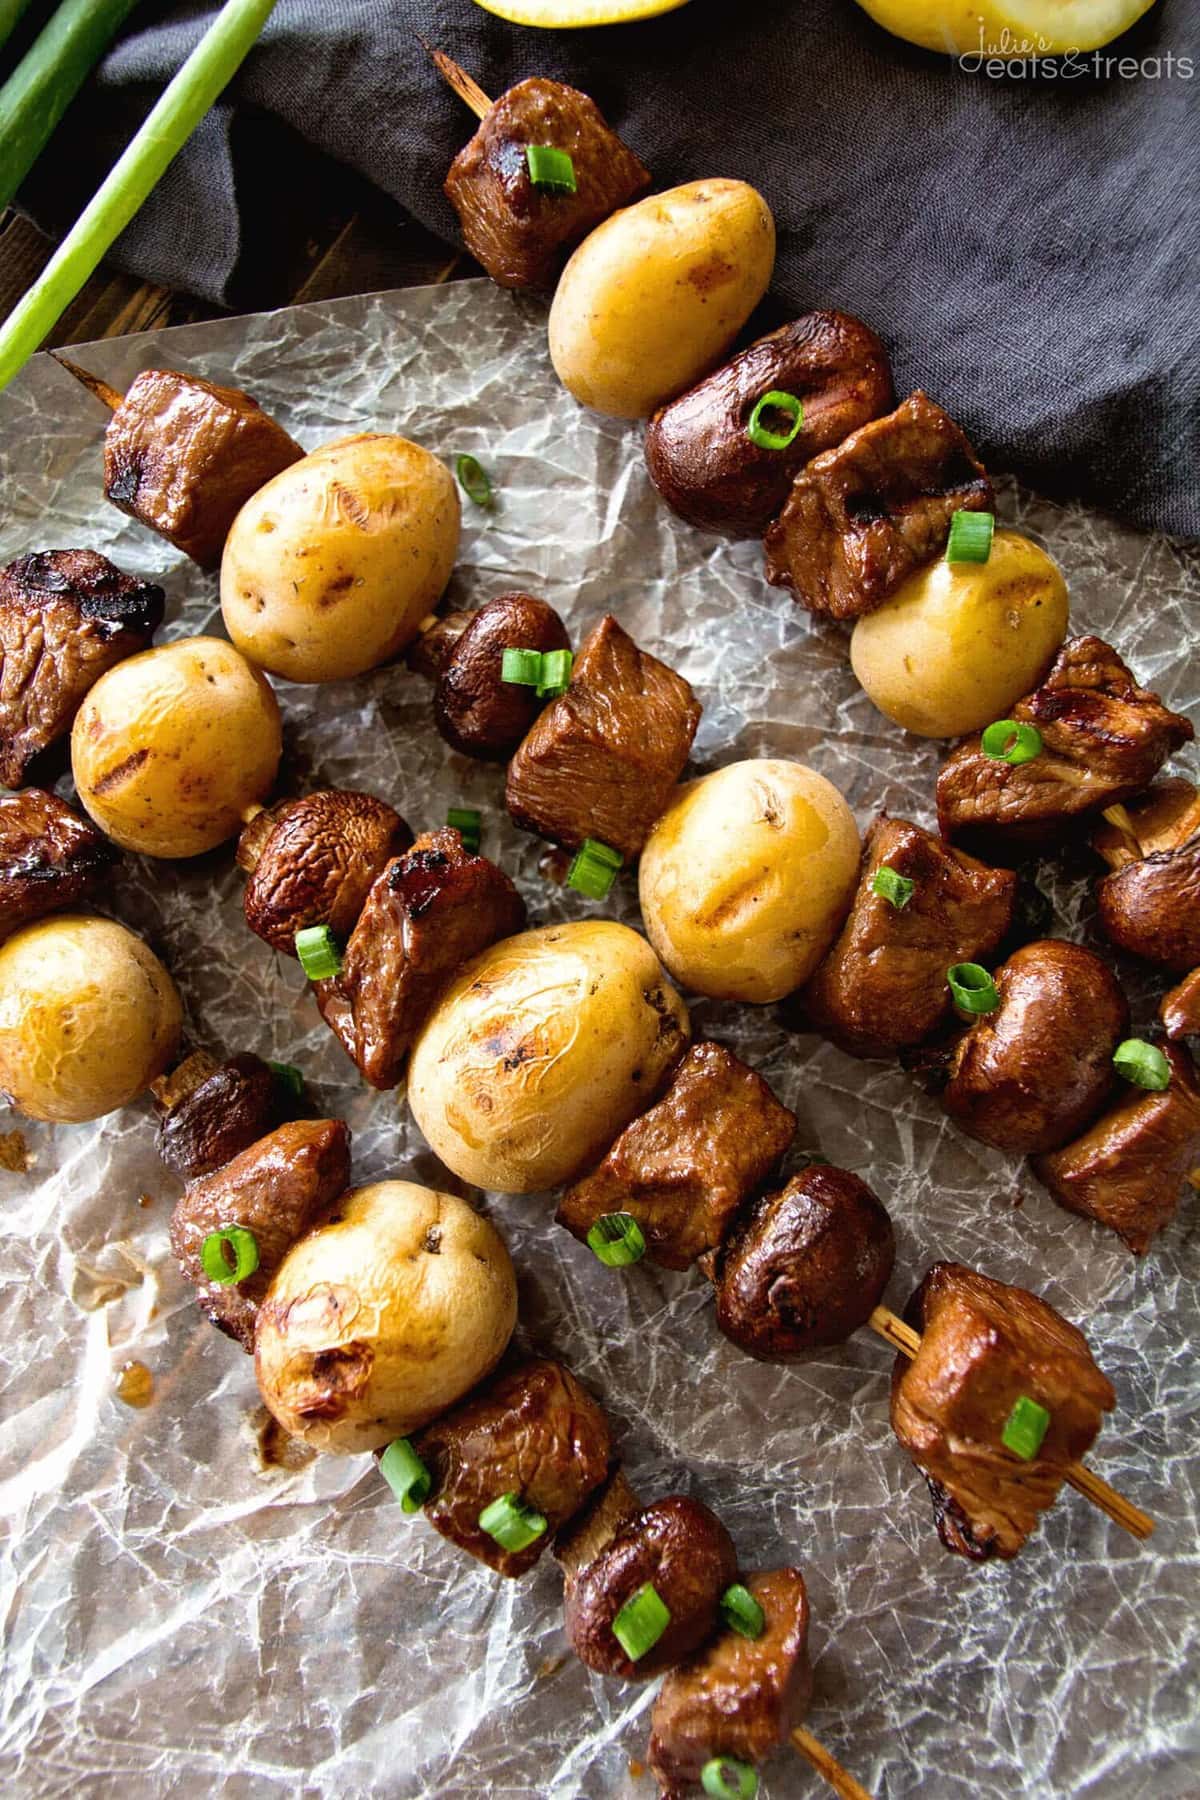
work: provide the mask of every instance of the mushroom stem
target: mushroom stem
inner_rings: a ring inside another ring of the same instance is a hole
[[[1132,819],[1125,805],[1114,805],[1104,809],[1102,815],[1120,834],[1133,859],[1140,860],[1143,854],[1141,843]]]
[[[197,1050],[192,1052],[172,1070],[150,1083],[150,1092],[160,1113],[168,1113],[213,1074],[219,1065],[207,1051]]]
[[[493,102],[466,71],[448,55],[425,44],[425,48],[443,78],[460,99],[482,120],[492,108]]]
[[[832,1755],[805,1727],[797,1726],[791,1732],[791,1742],[796,1750],[826,1781],[843,1800],[872,1800],[872,1796]]]
[[[124,396],[100,377],[84,369],[56,351],[50,351],[51,356],[70,374],[100,401],[115,412],[123,402]]]

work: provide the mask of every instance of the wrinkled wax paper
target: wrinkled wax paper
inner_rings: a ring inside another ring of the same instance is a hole
[[[0,1174],[4,1661],[0,1785],[6,1793],[275,1796],[647,1796],[641,1764],[654,1685],[626,1686],[592,1676],[567,1654],[552,1558],[521,1583],[504,1582],[399,1510],[369,1458],[265,1464],[251,1361],[201,1319],[169,1256],[167,1223],[178,1188],[156,1160],[149,1104],[89,1126],[22,1129],[36,1161],[29,1174]],[[720,1337],[704,1280],[643,1267],[609,1272],[554,1222],[546,1197],[480,1198],[509,1239],[519,1273],[524,1341],[567,1361],[613,1412],[635,1486],[647,1499],[679,1488],[704,1497],[729,1524],[745,1567],[797,1561],[811,1586],[816,1682],[810,1727],[881,1798],[1151,1800],[1200,1795],[1195,1698],[1197,1468],[1193,1202],[1138,1263],[1107,1233],[1057,1209],[1017,1162],[964,1139],[896,1066],[856,1062],[762,1010],[699,1001],[692,1019],[757,1065],[800,1118],[798,1145],[859,1172],[886,1200],[898,1225],[897,1306],[934,1258],[953,1257],[1034,1288],[1084,1326],[1119,1395],[1092,1461],[1160,1523],[1144,1548],[1069,1491],[1016,1563],[975,1568],[939,1548],[924,1483],[892,1439],[886,1414],[891,1353],[870,1332],[790,1369],[758,1365]],[[842,634],[820,628],[763,578],[757,544],[723,545],[669,515],[643,472],[639,429],[582,412],[552,377],[540,305],[476,283],[332,303],[104,343],[77,356],[118,385],[147,365],[177,366],[247,387],[307,446],[363,428],[407,433],[446,458],[473,451],[492,473],[496,511],[467,508],[452,603],[474,605],[517,585],[548,597],[579,637],[605,609],[691,680],[704,703],[695,767],[767,754],[801,758],[842,787],[864,826],[880,805],[930,824],[938,750],[889,728],[855,687]],[[124,859],[103,904],[160,949],[184,993],[194,1042],[299,1062],[322,1109],[351,1120],[357,1179],[399,1175],[447,1183],[395,1095],[367,1092],[306,999],[298,969],[247,932],[228,850],[186,865]],[[501,773],[452,755],[434,731],[425,683],[396,666],[351,684],[281,688],[291,782],[359,785],[393,799],[416,830],[441,824],[451,803],[482,809],[485,850],[520,878],[535,923],[601,911],[547,878],[545,847],[506,822]],[[168,636],[219,627],[215,582],[105,503],[100,492],[101,411],[64,373],[42,358],[0,399],[1,559],[38,547],[90,544],[168,589]],[[1069,575],[1075,625],[1104,633],[1174,707],[1196,707],[1199,570],[1174,546],[1002,484],[1001,514],[1051,548]],[[1088,872],[1083,861],[1041,871],[1063,931],[1092,938]],[[113,1397],[114,1372],[133,1358],[154,1372],[154,1403],[136,1412]],[[763,1783],[772,1800],[828,1792],[790,1752]],[[1137,1024],[1148,1020],[1160,984],[1129,966]],[[626,876],[610,909],[636,925],[636,887]]]

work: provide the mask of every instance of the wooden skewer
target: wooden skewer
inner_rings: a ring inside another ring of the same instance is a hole
[[[100,377],[84,369],[56,351],[49,352],[59,364],[99,400],[113,411],[117,410],[123,402],[123,395]]]
[[[1155,1521],[1134,1505],[1080,1461],[1068,1466],[1065,1478],[1069,1484],[1124,1529],[1140,1540],[1148,1539],[1155,1529]],[[867,1323],[899,1352],[914,1358],[921,1345],[921,1336],[887,1308],[876,1306]]]
[[[461,100],[482,120],[492,108],[493,102],[466,71],[448,55],[427,45],[427,51],[442,77]]]
[[[1117,804],[1104,809],[1101,816],[1119,832],[1123,840],[1126,851],[1132,860],[1141,860],[1143,853],[1141,842],[1129,811],[1125,805]],[[1119,854],[1114,850],[1113,855]]]
[[[829,1784],[843,1800],[872,1800],[872,1796],[824,1747],[805,1727],[795,1727],[790,1734],[793,1746]]]

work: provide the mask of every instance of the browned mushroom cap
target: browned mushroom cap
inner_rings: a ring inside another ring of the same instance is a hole
[[[528,732],[544,703],[533,687],[503,681],[501,673],[504,649],[518,648],[544,652],[568,649],[570,641],[560,616],[547,603],[524,592],[515,591],[501,595],[477,611],[459,635],[442,667],[433,703],[436,728],[452,747],[467,755],[488,760],[506,760]]]
[[[252,1054],[239,1054],[217,1067],[206,1055],[190,1059],[177,1074],[184,1080],[164,1089],[167,1108],[159,1126],[158,1153],[163,1163],[187,1182],[218,1170],[280,1123],[280,1092],[268,1065]],[[182,1088],[191,1074],[196,1083]]]
[[[72,906],[94,893],[118,856],[117,850],[100,832],[52,793],[34,788],[0,796],[0,936],[5,936],[29,922],[60,908]]]
[[[1109,939],[1122,949],[1182,973],[1200,964],[1200,794],[1192,782],[1172,777],[1155,785],[1141,802],[1128,807],[1129,832],[1107,823],[1094,837],[1095,847],[1115,871],[1097,884],[1098,920]]]
[[[645,1679],[662,1672],[697,1649],[716,1629],[720,1596],[736,1577],[737,1565],[733,1544],[721,1522],[700,1502],[675,1494],[644,1508],[621,1526],[605,1549],[566,1585],[565,1626],[573,1650],[590,1669],[628,1679]],[[635,1662],[626,1654],[612,1627],[620,1611],[646,1584],[652,1585],[671,1617],[660,1638]]]
[[[339,939],[350,935],[375,880],[391,858],[402,853],[413,841],[410,829],[394,808],[380,798],[356,791],[331,789],[316,792],[285,808],[259,850],[244,896],[245,915],[250,928],[277,950],[294,956],[296,931],[326,924]]]
[[[717,1325],[734,1343],[760,1361],[788,1361],[807,1351],[842,1342],[866,1321],[885,1290],[894,1263],[895,1241],[890,1215],[873,1192],[852,1173],[815,1163],[794,1177],[781,1191],[759,1198],[729,1236],[716,1281]]]
[[[289,1122],[259,1140],[223,1167],[191,1184],[176,1205],[171,1222],[171,1245],[185,1277],[196,1286],[200,1307],[214,1323],[251,1353],[258,1310],[273,1277],[290,1249],[346,1189],[350,1171],[350,1132],[340,1119]],[[254,1234],[259,1259],[256,1271],[237,1285],[217,1285],[206,1278],[200,1258],[205,1239],[212,1231],[237,1225]]]
[[[946,1110],[966,1132],[986,1143],[1017,1154],[1030,1155],[1055,1149],[1079,1134],[1099,1113],[1118,1081],[1111,1057],[1130,1026],[1128,1006],[1117,979],[1104,961],[1085,947],[1058,940],[1041,940],[1021,947],[993,976],[1001,1004],[992,1012],[979,1016],[959,1042],[942,1099]]]
[[[1200,968],[1196,968],[1165,995],[1160,1007],[1160,1015],[1168,1037],[1174,1039],[1200,1034]]]

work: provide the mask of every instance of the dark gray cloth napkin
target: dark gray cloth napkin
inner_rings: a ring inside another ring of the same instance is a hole
[[[1132,59],[1138,72],[1098,71],[1083,55],[1021,79],[995,77],[904,45],[877,29],[851,0],[694,0],[682,10],[636,25],[562,33],[510,27],[466,0],[280,0],[259,47],[119,244],[119,261],[138,274],[222,301],[237,300],[237,270],[256,220],[275,204],[304,202],[290,187],[289,139],[239,125],[268,114],[328,155],[361,171],[436,233],[456,242],[456,220],[440,189],[447,165],[474,122],[428,64],[417,34],[452,54],[493,94],[531,72],[567,79],[590,93],[664,186],[708,173],[742,177],[763,190],[780,226],[774,297],[788,312],[826,304],[860,314],[890,343],[900,393],[922,385],[962,422],[992,466],[1012,469],[1044,492],[1100,504],[1140,524],[1200,538],[1200,298],[1197,215],[1200,168],[1200,0],[1164,0],[1107,55]],[[218,8],[146,2],[65,121],[22,198],[34,217],[62,230]]]

